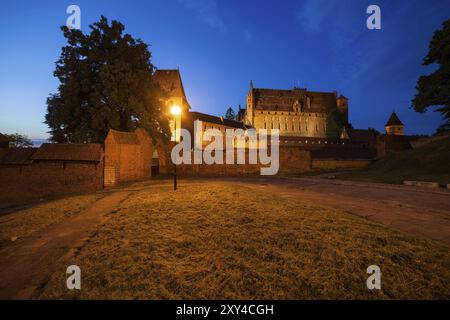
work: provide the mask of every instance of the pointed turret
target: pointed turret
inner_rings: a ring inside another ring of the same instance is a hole
[[[390,117],[387,123],[385,124],[386,134],[391,135],[403,135],[404,133],[404,125],[400,120],[396,113],[394,112],[393,112]]]

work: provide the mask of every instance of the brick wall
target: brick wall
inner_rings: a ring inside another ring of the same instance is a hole
[[[210,165],[204,164],[182,164],[177,166],[177,173],[181,175],[194,176],[229,176],[255,174],[259,175],[262,167],[269,167],[269,165],[253,164],[249,164],[249,150],[246,148],[245,153],[246,164],[226,164],[226,151],[222,152],[224,156],[223,160],[224,164],[214,164]],[[311,163],[310,152],[297,147],[280,147],[279,169],[279,173],[299,173],[311,170]],[[170,147],[165,152],[166,163],[164,165],[165,170],[159,172],[166,173],[173,173],[173,166],[170,157]],[[237,150],[235,150],[235,159],[237,159]]]
[[[146,131],[142,129],[137,129],[134,133],[120,132],[111,130],[104,142],[105,150],[105,174],[104,183],[105,187],[115,186],[122,182],[143,179],[151,177],[151,165],[152,161],[153,145],[150,137]]]
[[[96,162],[45,161],[22,165],[6,165],[0,166],[0,199],[0,207],[3,207],[36,200],[43,198],[52,197],[77,193],[92,192],[103,189],[103,167],[102,163]]]
[[[311,165],[312,169],[321,169],[330,170],[342,168],[363,168],[368,166],[371,162],[371,160],[362,160],[340,159],[313,159]]]

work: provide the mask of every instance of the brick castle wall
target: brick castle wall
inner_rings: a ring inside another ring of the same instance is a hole
[[[269,167],[269,165],[261,165],[258,160],[258,164],[249,164],[249,150],[245,148],[245,164],[226,164],[226,151],[223,152],[223,160],[224,164],[214,164],[210,165],[203,163],[204,164],[182,164],[177,166],[177,173],[181,175],[192,176],[234,176],[239,175],[260,174],[261,167]],[[311,161],[310,152],[297,147],[287,147],[281,146],[279,154],[279,173],[299,173],[311,170]],[[168,174],[173,172],[173,166],[170,157],[170,148],[167,148],[164,152],[164,161],[162,161],[160,155],[160,166],[165,169],[159,171],[162,173]],[[237,150],[235,150],[235,163],[237,160]],[[193,153],[191,161],[193,163]]]
[[[319,169],[331,170],[335,169],[352,168],[363,168],[368,166],[371,162],[371,160],[365,160],[337,159],[313,159],[311,163],[311,168],[316,170]]]
[[[3,207],[26,202],[38,200],[44,198],[77,193],[92,192],[103,189],[103,167],[102,163],[88,162],[82,162],[58,161],[59,162],[48,161],[44,162],[36,162],[32,164],[0,166],[0,199],[0,207]]]

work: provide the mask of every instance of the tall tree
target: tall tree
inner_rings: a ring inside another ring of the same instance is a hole
[[[27,136],[16,133],[15,134],[11,134],[7,135],[10,140],[10,146],[19,148],[20,147],[32,147],[33,145],[33,143]]]
[[[99,21],[91,25],[89,34],[83,34],[81,30],[70,29],[65,26],[61,28],[68,43],[62,50],[60,57],[56,64],[54,75],[60,82],[57,93],[51,94],[47,100],[47,113],[45,117],[45,122],[50,128],[51,140],[57,142],[102,142],[110,129],[129,131],[139,127],[145,128],[154,139],[160,136],[167,138],[169,134],[169,126],[163,112],[164,104],[164,94],[152,79],[154,68],[151,62],[151,54],[148,49],[148,45],[141,40],[124,33],[125,26],[114,19],[110,24],[103,15]]]
[[[423,62],[423,66],[437,65],[437,69],[432,73],[426,76],[420,76],[416,87],[417,93],[412,101],[412,104],[416,112],[424,113],[430,107],[437,107],[436,111],[441,112],[445,122],[441,127],[444,131],[445,128],[450,129],[450,20],[446,20],[443,24],[442,30],[436,30],[429,45],[429,51]]]
[[[339,138],[341,134],[345,124],[346,124],[345,115],[340,112],[337,109],[330,112],[327,117],[326,134],[327,138],[333,139],[337,139]]]
[[[225,117],[226,119],[230,120],[234,120],[236,119],[236,115],[234,110],[230,107],[229,107],[226,112]]]

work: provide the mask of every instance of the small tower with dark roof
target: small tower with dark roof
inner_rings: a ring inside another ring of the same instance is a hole
[[[389,135],[404,135],[404,125],[400,120],[396,114],[397,113],[393,112],[390,117],[388,121],[385,125],[386,134]]]

